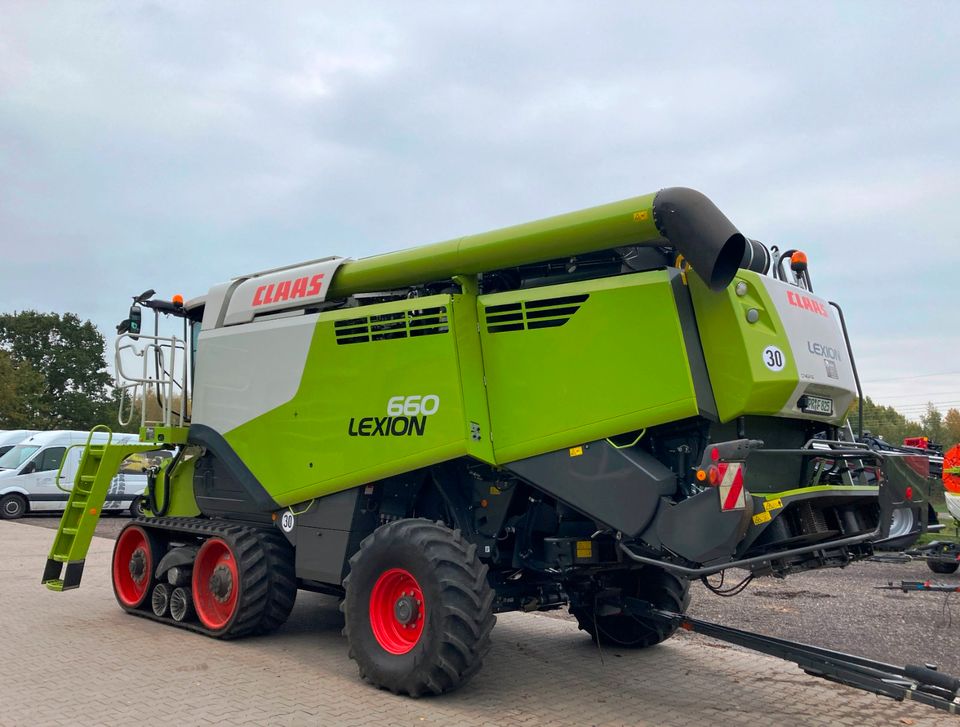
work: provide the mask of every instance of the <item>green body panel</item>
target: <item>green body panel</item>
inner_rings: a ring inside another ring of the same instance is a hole
[[[713,292],[695,275],[686,275],[693,302],[701,341],[720,419],[724,423],[744,414],[776,414],[783,409],[798,385],[798,373],[785,330],[775,307],[757,273],[740,269],[734,282],[721,292]],[[787,354],[783,371],[773,371],[764,366],[762,354],[768,345],[775,345]],[[756,323],[747,323],[746,314],[749,309],[758,310],[759,318]],[[747,293],[739,297],[735,291],[740,281],[747,285]]]
[[[170,502],[166,514],[170,516],[194,517],[200,514],[200,510],[196,502],[194,494],[193,479],[195,461],[192,457],[183,461],[177,466],[170,483],[169,492]],[[156,485],[158,493],[158,505],[163,509],[164,503],[162,494],[164,490],[163,480],[170,475],[168,471],[169,459],[158,474]],[[145,507],[145,511],[149,513],[149,509]]]
[[[669,272],[657,271],[481,296],[481,339],[497,461],[506,462],[698,414],[698,408]],[[491,332],[505,315],[523,315],[524,326],[550,320],[548,300],[578,296],[588,296],[568,318],[564,313],[573,307],[554,307],[554,322],[567,318],[560,326]],[[523,308],[516,314],[502,312],[521,302]]]
[[[612,248],[626,243],[637,244],[662,238],[654,223],[653,206],[655,193],[501,229],[354,261],[345,261],[338,270],[328,293],[327,298],[340,298],[357,292],[393,289],[424,281],[448,279],[456,275],[473,274],[554,258],[559,258]]]
[[[297,394],[288,402],[227,433],[224,437],[269,494],[283,506],[466,455],[467,430],[457,353],[456,316],[451,314],[452,296],[441,295],[324,313],[320,313]],[[356,330],[343,322],[442,307],[447,318],[444,333],[342,344],[337,343],[337,330]],[[426,416],[422,435],[368,436],[376,430],[374,419],[388,416],[388,403],[393,397],[437,395],[440,404],[436,412]]]
[[[454,333],[461,379],[463,407],[465,422],[468,428],[466,432],[466,450],[469,455],[491,464],[496,463],[491,433],[491,425],[482,356],[476,277],[463,275],[455,280],[462,286],[462,294],[453,296]]]
[[[857,492],[878,493],[878,486],[870,486],[848,485],[844,486],[828,485],[818,485],[809,487],[793,489],[776,493],[764,493],[763,497],[767,500],[790,498],[800,495],[805,495],[817,492],[845,492],[843,491]]]

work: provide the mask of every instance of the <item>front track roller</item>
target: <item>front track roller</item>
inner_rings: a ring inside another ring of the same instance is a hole
[[[292,550],[280,534],[272,530],[220,523],[200,518],[153,518],[134,521],[119,534],[114,552],[113,565],[114,590],[120,606],[129,612],[195,630],[217,638],[229,639],[272,631],[284,623],[294,604],[296,588]],[[168,550],[184,544],[198,546],[188,588],[176,588],[164,583],[156,583],[156,567]],[[152,591],[157,600],[155,604],[146,595]]]
[[[440,694],[457,688],[478,671],[490,646],[490,635],[496,619],[492,611],[494,594],[486,580],[487,568],[477,557],[476,546],[465,541],[459,531],[422,519],[402,519],[380,527],[364,540],[350,562],[350,572],[344,583],[346,594],[342,606],[350,657],[357,662],[361,677],[379,687],[416,697],[425,694]]]
[[[655,617],[647,618],[628,613],[619,608],[612,608],[603,598],[585,598],[579,605],[570,607],[570,613],[576,617],[581,630],[585,631],[599,644],[623,648],[645,648],[658,644],[673,635],[678,625]],[[684,613],[690,602],[689,582],[658,568],[646,567],[640,570],[629,570],[610,575],[604,584],[607,589],[619,590],[619,598],[635,598],[652,604],[656,608],[680,614]]]

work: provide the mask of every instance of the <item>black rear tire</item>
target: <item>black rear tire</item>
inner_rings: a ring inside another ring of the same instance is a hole
[[[378,687],[415,697],[425,694],[440,694],[458,688],[479,670],[490,645],[490,635],[496,619],[492,611],[494,594],[487,581],[487,568],[477,557],[476,546],[465,541],[459,531],[424,519],[405,519],[383,525],[366,538],[350,561],[350,573],[344,581],[346,595],[340,607],[345,616],[344,634],[348,637],[350,657],[356,661],[361,677]],[[398,577],[407,591],[385,598],[379,597],[392,592],[382,584]],[[412,597],[414,589],[418,598],[406,604],[401,602]],[[383,632],[392,628],[393,642]],[[408,635],[416,623],[417,637]],[[394,613],[398,623],[388,622]]]
[[[960,567],[960,563],[956,562],[948,562],[928,560],[927,563],[929,569],[933,572],[939,574],[951,574],[956,572]]]
[[[675,633],[677,626],[654,618],[643,618],[624,613],[601,615],[596,613],[593,603],[571,607],[570,612],[576,617],[580,629],[585,631],[599,644],[623,648],[647,648],[666,640]],[[658,568],[643,568],[645,569],[619,573],[606,585],[620,588],[624,597],[632,597],[652,603],[655,607],[683,614],[690,603],[689,582]]]

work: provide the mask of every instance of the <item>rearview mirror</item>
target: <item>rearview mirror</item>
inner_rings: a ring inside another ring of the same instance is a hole
[[[129,333],[134,340],[138,340],[138,336],[141,331],[142,315],[141,307],[135,304],[130,307],[129,317],[120,323],[117,327],[118,334]]]

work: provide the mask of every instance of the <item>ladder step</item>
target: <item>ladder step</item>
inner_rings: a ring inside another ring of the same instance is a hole
[[[63,534],[72,536],[77,534],[78,530],[77,528],[64,527],[60,530]]]
[[[71,508],[84,509],[86,505],[86,503],[84,502],[79,502],[75,501],[70,504]]]
[[[80,475],[80,482],[85,483],[93,483],[95,480],[95,475]]]
[[[63,585],[63,579],[51,579],[53,580],[44,581],[43,585],[44,585],[50,590],[59,592],[64,590]]]

